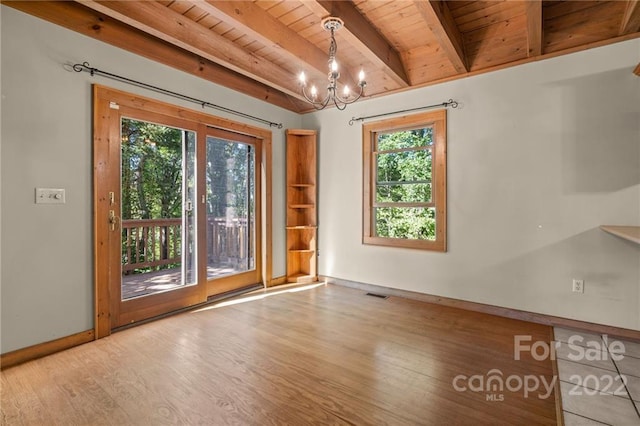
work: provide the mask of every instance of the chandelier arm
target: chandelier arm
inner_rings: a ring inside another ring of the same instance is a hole
[[[344,99],[337,95],[335,97],[336,102],[347,105],[355,102],[358,98],[348,99]]]
[[[321,102],[312,102],[312,104],[316,110],[321,110],[325,108],[328,104],[331,99],[329,96],[326,96],[324,100]]]
[[[346,104],[350,104],[353,103],[359,99],[363,94],[363,90],[364,90],[363,86],[360,86],[360,92],[352,99],[347,98],[343,98],[336,93],[335,96],[339,102]]]
[[[303,87],[303,94],[306,100],[317,110],[321,110],[325,108],[331,100],[331,96],[327,95],[322,101],[318,101],[308,96],[306,92],[305,87]]]
[[[306,91],[306,86],[302,86],[302,91],[303,95],[307,101],[313,105],[316,109],[323,109],[327,105],[329,98],[329,96],[327,96],[321,101],[314,100],[314,98],[309,96]]]
[[[333,102],[337,109],[341,111],[345,109],[347,105],[347,103],[341,102],[339,102],[339,100],[337,97],[333,99]]]
[[[327,95],[321,105],[321,108],[319,109],[323,109],[327,106],[331,99],[331,96]]]

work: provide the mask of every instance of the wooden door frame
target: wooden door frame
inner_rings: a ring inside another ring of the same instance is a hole
[[[109,241],[110,233],[108,221],[110,202],[108,194],[99,194],[99,188],[106,184],[111,188],[120,188],[120,183],[113,173],[109,173],[110,163],[116,159],[120,161],[120,144],[109,144],[110,140],[120,140],[119,127],[107,125],[114,118],[114,114],[120,115],[117,108],[122,106],[192,122],[195,128],[211,127],[253,137],[261,141],[261,158],[256,158],[256,163],[260,160],[264,176],[261,196],[263,197],[262,223],[264,227],[262,245],[262,259],[256,259],[256,267],[262,266],[262,277],[264,285],[270,285],[272,278],[272,134],[270,130],[264,129],[203,113],[149,98],[99,85],[93,85],[93,162],[94,174],[93,178],[94,226],[94,326],[96,339],[111,335],[111,318],[109,262],[114,262],[109,253]]]

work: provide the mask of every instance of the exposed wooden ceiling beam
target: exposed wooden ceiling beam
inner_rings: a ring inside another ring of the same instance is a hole
[[[637,75],[640,76],[640,62],[636,67],[633,72]]]
[[[93,38],[206,80],[295,112],[300,112],[308,109],[308,103],[295,99],[264,84],[257,82],[192,53],[160,40],[150,37],[145,33],[85,7],[77,3],[62,1],[10,1],[3,4],[52,23]],[[90,64],[100,68],[101,64]]]
[[[238,45],[190,19],[155,1],[108,1],[78,0],[80,3],[165,41],[192,52],[241,74],[277,89],[296,98],[303,99],[295,75],[271,62],[263,58],[252,54]]]
[[[542,8],[542,0],[531,0],[526,2],[525,1],[526,6],[527,32],[527,56],[530,57],[538,56],[542,54],[542,33],[543,29]]]
[[[621,24],[619,34],[622,35],[628,34],[640,31],[640,0],[627,0],[626,5],[625,12]]]
[[[464,73],[469,71],[464,51],[464,47],[463,38],[448,7],[444,1],[434,0],[427,1],[420,0],[413,2],[420,12],[423,19],[429,28],[436,37],[441,47],[451,62],[458,73]]]
[[[353,3],[346,1],[332,1],[317,0],[303,3],[317,15],[322,17],[333,16],[343,19],[344,27],[340,31],[340,35],[361,52],[374,64],[401,87],[406,87],[410,85],[408,77],[399,53],[391,45],[366,19],[358,10]]]
[[[249,35],[265,45],[277,49],[279,55],[284,57],[300,71],[305,71],[312,78],[320,78],[325,79],[328,71],[328,54],[279,21],[265,10],[251,2],[241,1],[218,1],[194,0],[194,4],[212,16],[234,26],[237,29]]]

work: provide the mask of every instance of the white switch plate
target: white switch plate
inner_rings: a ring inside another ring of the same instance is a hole
[[[65,189],[47,188],[35,188],[35,204],[65,204]]]
[[[572,291],[575,292],[580,293],[584,293],[584,280],[580,279],[573,279]]]

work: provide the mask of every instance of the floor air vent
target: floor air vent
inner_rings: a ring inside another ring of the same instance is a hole
[[[382,299],[386,299],[390,296],[384,295],[373,293],[372,293],[369,292],[364,295],[374,297]]]

